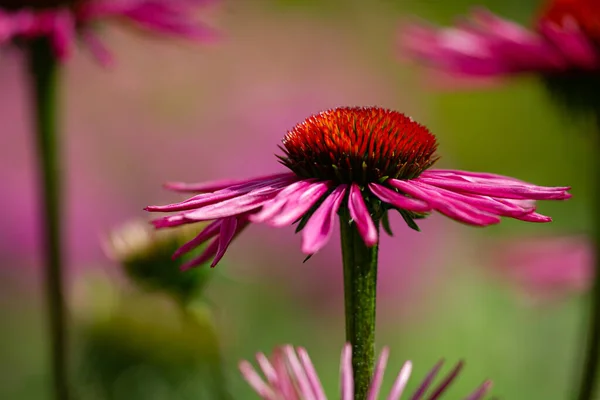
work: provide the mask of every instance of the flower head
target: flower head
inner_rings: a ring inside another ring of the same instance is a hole
[[[308,399],[321,400],[327,400],[326,395],[317,373],[305,349],[299,347],[294,349],[291,345],[286,345],[275,350],[271,360],[261,352],[256,355],[257,361],[266,379],[266,382],[248,361],[242,361],[239,366],[242,374],[245,379],[261,398],[267,400],[304,400]],[[458,363],[451,371],[435,388],[430,388],[443,364],[441,360],[429,373],[416,390],[411,399],[416,400],[423,399],[428,394],[427,398],[436,399],[443,395],[459,374],[463,366],[462,362]],[[340,387],[342,400],[352,400],[354,391],[354,387],[351,357],[352,350],[350,344],[346,344],[342,352],[340,371],[341,378]],[[389,350],[386,346],[382,351],[377,362],[368,395],[368,400],[374,400],[378,399],[389,354]],[[389,400],[398,400],[404,391],[411,374],[412,362],[406,361],[401,369],[387,398]],[[466,398],[466,400],[482,400],[492,385],[491,381],[486,381]]]
[[[166,231],[160,231],[152,230],[145,221],[132,221],[113,231],[105,242],[104,249],[107,255],[122,266],[125,273],[133,282],[143,288],[171,293],[179,300],[187,302],[202,291],[210,278],[202,269],[187,271],[182,274],[179,268],[183,261],[171,259],[171,255],[183,244],[188,241],[194,236],[189,228]]]
[[[349,220],[342,223],[354,223],[366,245],[372,246],[378,243],[379,236],[377,227],[380,220],[389,234],[387,212],[397,210],[411,227],[418,229],[415,220],[434,210],[465,224],[480,226],[497,224],[503,216],[531,222],[550,222],[550,218],[535,212],[535,200],[560,200],[569,198],[568,187],[542,187],[500,175],[461,171],[428,169],[435,161],[436,138],[425,128],[399,112],[373,107],[342,107],[312,116],[288,132],[283,142],[284,155],[278,158],[292,171],[243,180],[229,180],[196,184],[170,183],[168,187],[176,191],[200,193],[184,201],[164,206],[148,206],[147,211],[177,213],[152,221],[157,228],[171,227],[203,221],[213,221],[195,238],[179,250],[176,255],[182,254],[213,238],[202,255],[188,263],[186,267],[198,266],[213,257],[212,266],[216,265],[235,236],[252,222],[281,227],[298,223],[297,231],[303,231],[302,252],[310,255],[320,250],[328,241],[333,231],[334,219],[340,208],[348,210]]]
[[[210,0],[27,0],[23,1],[11,0],[0,0],[0,45],[12,42],[21,42],[36,38],[45,37],[50,39],[57,57],[64,60],[70,53],[76,38],[81,38],[98,59],[104,63],[110,62],[110,55],[92,30],[92,25],[101,20],[112,19],[124,19],[150,31],[176,36],[196,41],[205,41],[215,35],[210,29],[194,20],[191,15],[194,6],[210,3]]]
[[[495,78],[527,73],[535,73],[541,76],[551,92],[556,95],[567,105],[577,109],[597,108],[597,94],[600,90],[600,3],[595,0],[552,0],[546,4],[532,28],[526,28],[481,9],[475,11],[466,19],[449,28],[441,29],[420,24],[410,25],[402,30],[401,38],[402,48],[408,57],[421,61],[454,77],[463,78]]]

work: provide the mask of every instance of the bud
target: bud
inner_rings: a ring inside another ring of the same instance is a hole
[[[106,252],[109,257],[120,264],[128,277],[137,285],[146,290],[156,290],[168,292],[182,302],[187,303],[204,288],[214,270],[206,268],[198,268],[182,271],[180,267],[185,263],[186,257],[173,259],[172,254],[182,245],[191,239],[198,233],[196,229],[188,226],[158,231],[144,221],[133,221],[114,231],[110,235],[104,247]]]
[[[82,385],[82,398],[126,399],[171,398],[228,398],[223,375],[219,339],[211,311],[204,303],[194,303],[183,310],[173,299],[163,293],[120,292],[118,286],[106,279],[89,279],[76,285],[76,295],[79,299],[74,310],[75,321],[82,352],[77,375]]]

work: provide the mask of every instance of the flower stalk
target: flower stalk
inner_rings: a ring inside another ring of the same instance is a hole
[[[368,247],[360,235],[355,223],[349,223],[351,219],[348,208],[343,207],[340,211],[340,223],[344,278],[345,316],[346,341],[352,346],[352,366],[354,386],[354,400],[361,400],[366,399],[374,372],[375,354],[376,295],[377,277],[378,245]]]
[[[58,154],[56,108],[58,65],[50,40],[45,37],[29,42],[28,60],[35,125],[34,129],[38,155],[39,185],[45,269],[45,279],[48,313],[50,328],[53,389],[55,398],[59,400],[68,400],[70,396],[68,382],[68,355],[66,313],[66,305],[63,286],[63,259],[62,248],[60,163]]]
[[[593,400],[597,384],[596,381],[600,364],[600,214],[596,211],[595,222],[593,228],[593,241],[595,249],[593,281],[591,291],[591,297],[589,307],[589,312],[588,325],[586,334],[587,340],[584,347],[585,351],[583,355],[584,359],[581,372],[582,375],[577,400]],[[596,199],[600,199],[600,163],[595,166],[595,193]],[[595,119],[598,133],[600,133],[600,115],[597,115]],[[599,142],[599,137],[594,137],[593,140]]]

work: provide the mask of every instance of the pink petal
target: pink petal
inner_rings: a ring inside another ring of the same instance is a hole
[[[185,263],[180,267],[180,271],[185,271],[198,266],[202,265],[215,256],[219,248],[219,238],[217,237],[212,241],[200,255]]]
[[[351,184],[348,201],[348,206],[350,214],[356,225],[360,235],[367,246],[374,246],[378,241],[378,234],[377,229],[372,219],[362,196],[361,190],[356,183]]]
[[[178,182],[174,182],[165,184],[165,187],[171,190],[183,192],[198,192],[202,193],[209,192],[213,192],[224,189],[236,187],[239,185],[252,184],[259,182],[272,181],[270,180],[281,178],[288,178],[290,179],[296,176],[292,173],[277,173],[279,174],[274,174],[250,179],[232,180],[231,179],[197,183],[191,184]]]
[[[354,383],[353,379],[352,356],[352,347],[348,342],[344,347],[342,352],[340,365],[340,369],[341,393],[341,400],[353,400],[354,396]]]
[[[334,219],[344,197],[346,190],[346,185],[340,185],[330,194],[312,215],[304,228],[302,232],[302,252],[306,254],[314,254],[325,245],[331,236],[334,224]]]
[[[290,375],[294,377],[298,390],[300,399],[305,400],[316,400],[312,391],[312,387],[306,374],[296,354],[294,348],[290,345],[286,345],[283,349],[287,361],[291,371]]]
[[[327,400],[324,390],[317,373],[307,352],[304,348],[300,347],[301,348],[297,348],[297,352],[310,384],[312,388],[313,392],[316,397],[316,400]]]
[[[406,386],[411,374],[412,370],[412,364],[410,361],[406,361],[402,367],[393,385],[387,400],[399,400]]]
[[[398,208],[415,212],[424,212],[431,211],[431,207],[425,202],[421,200],[410,198],[378,184],[372,183],[369,186],[371,192],[381,200]]]
[[[275,227],[280,227],[289,225],[293,223],[303,216],[329,189],[329,183],[325,182],[317,182],[319,183],[314,183],[303,192],[296,192],[290,195],[287,202],[280,212],[269,221],[265,221]]]
[[[310,181],[299,181],[291,184],[285,188],[274,198],[270,201],[264,204],[262,210],[257,213],[250,216],[251,221],[257,223],[263,222],[272,218],[281,210],[290,199],[294,193],[304,192],[307,186],[310,186]]]
[[[539,200],[566,199],[571,196],[565,191],[571,189],[568,187],[543,187],[526,184],[516,184],[504,185],[480,183],[462,182],[423,177],[419,177],[414,180],[420,182],[433,186],[479,195],[484,195],[512,199],[530,199]]]
[[[214,221],[208,225],[194,238],[182,246],[174,253],[172,257],[175,258],[187,253],[196,248],[209,239],[217,235],[221,227],[222,221],[221,219]]]
[[[219,244],[217,252],[211,264],[211,267],[215,267],[224,255],[232,240],[237,230],[238,225],[238,221],[236,217],[229,217],[223,219],[221,223],[219,237]]]
[[[436,192],[436,188],[432,186],[425,187],[425,185],[415,185],[413,181],[403,181],[391,179],[388,181],[390,185],[414,197],[425,201],[429,204],[436,210],[445,215],[458,221],[477,226],[485,226],[501,222],[499,218],[476,209],[469,205],[447,198]]]
[[[378,398],[383,378],[389,355],[389,348],[384,347],[378,359],[367,396],[367,400],[377,400]]]
[[[248,383],[257,393],[261,397],[266,400],[276,400],[275,394],[267,384],[263,380],[251,364],[247,361],[243,361],[239,363],[239,369],[243,377]]]

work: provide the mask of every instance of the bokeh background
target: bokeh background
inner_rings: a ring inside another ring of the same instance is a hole
[[[404,360],[413,359],[415,376],[422,376],[441,357],[451,363],[465,358],[467,367],[447,398],[459,398],[487,378],[494,379],[494,394],[503,399],[565,399],[573,390],[580,353],[590,258],[585,241],[588,223],[592,151],[588,123],[571,119],[548,99],[539,81],[523,78],[478,91],[435,90],[422,69],[402,63],[396,41],[401,23],[414,16],[445,24],[476,4],[526,24],[533,20],[540,4],[531,0],[444,1],[424,0],[229,0],[200,16],[223,33],[221,42],[202,47],[135,34],[121,26],[103,26],[103,35],[118,61],[111,69],[100,68],[83,48],[65,66],[61,101],[64,118],[63,157],[67,177],[65,215],[69,245],[69,281],[75,377],[85,399],[211,399],[211,387],[221,382],[235,399],[254,398],[237,371],[237,362],[286,342],[307,347],[330,395],[336,398],[339,355],[344,340],[341,268],[337,238],[305,264],[292,228],[278,231],[255,225],[236,240],[196,303],[193,322],[181,316],[169,296],[137,290],[125,280],[120,265],[107,257],[102,248],[110,232],[129,220],[147,218],[142,207],[178,199],[161,188],[163,181],[197,181],[229,177],[246,177],[282,170],[274,156],[284,132],[313,112],[341,105],[378,105],[403,111],[431,128],[439,139],[440,167],[497,172],[544,185],[572,185],[573,200],[540,204],[540,211],[554,217],[554,223],[540,226],[511,220],[487,229],[468,228],[435,214],[421,224],[422,232],[410,231],[401,220],[392,220],[395,236],[381,241],[377,346],[389,345],[392,350],[386,388]],[[16,50],[0,54],[0,165],[2,219],[0,223],[0,399],[46,399],[49,391],[46,325],[37,223],[34,164],[23,59]],[[531,239],[540,244],[537,258],[518,253]],[[550,254],[551,260],[549,270],[535,264]],[[209,365],[221,359],[222,377]],[[571,262],[560,259],[563,247]],[[214,357],[217,338],[221,352]],[[559,244],[543,244],[559,237]]]

